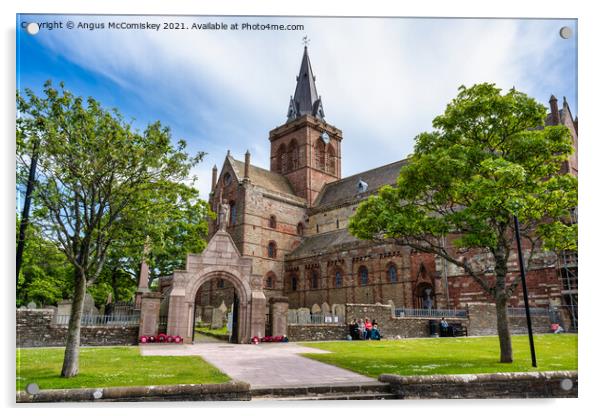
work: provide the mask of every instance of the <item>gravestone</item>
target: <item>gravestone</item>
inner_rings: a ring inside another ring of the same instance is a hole
[[[213,314],[213,311],[214,307],[210,305],[203,305],[201,309],[202,309],[201,315],[201,319],[203,323],[211,323]]]
[[[330,314],[331,313],[331,309],[328,303],[324,302],[323,304],[322,302],[321,309],[322,313],[326,314]]]
[[[393,301],[394,300],[390,300],[386,303],[391,307],[391,316],[394,317],[396,316],[395,305]]]
[[[214,308],[211,323],[211,328],[214,329],[218,329],[222,328],[227,317],[226,312],[227,314],[227,308],[223,300],[221,304],[218,308]]]
[[[37,309],[37,307],[36,303],[32,301],[27,304],[27,309]]]
[[[98,310],[95,306],[94,300],[92,296],[88,293],[85,294],[84,302],[83,315],[98,315]]]
[[[332,307],[332,314],[337,317],[339,322],[345,322],[345,305],[341,304],[333,304]]]
[[[57,315],[62,316],[69,316],[71,312],[71,308],[72,302],[69,300],[62,300],[62,301],[58,303],[57,314]]]
[[[297,320],[299,324],[306,324],[311,322],[310,314],[310,310],[307,308],[300,308],[298,309],[297,310]]]
[[[313,304],[311,308],[311,314],[317,314],[321,313],[321,309],[319,305],[317,304]]]

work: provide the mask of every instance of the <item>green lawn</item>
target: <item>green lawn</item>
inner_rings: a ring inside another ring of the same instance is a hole
[[[41,389],[52,389],[90,387],[129,386],[217,383],[225,382],[230,379],[214,367],[198,357],[190,356],[141,356],[138,347],[91,347],[80,349],[80,373],[75,377],[67,379],[60,377],[64,348],[45,348],[17,349],[17,389],[22,390],[30,383],[37,383]]]
[[[514,363],[510,364],[499,364],[499,345],[497,337],[487,337],[431,338],[377,341],[352,341],[305,343],[306,346],[331,351],[333,354],[303,354],[307,357],[354,371],[374,378],[384,373],[403,375],[457,374],[534,371],[577,370],[577,336],[572,334],[551,335],[535,335],[534,340],[538,366],[535,370],[531,365],[528,336],[513,336]]]

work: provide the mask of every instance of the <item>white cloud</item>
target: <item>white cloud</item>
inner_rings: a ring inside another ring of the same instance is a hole
[[[209,155],[198,170],[202,193],[208,193],[213,163],[221,166],[226,149],[231,149],[235,157],[241,158],[247,149],[251,150],[253,163],[267,168],[269,164],[268,131],[284,122],[289,97],[293,92],[302,52],[301,37],[306,34],[311,38],[310,53],[319,93],[323,98],[327,120],[343,130],[343,174],[348,175],[402,158],[411,151],[415,134],[430,128],[432,118],[443,111],[446,103],[455,96],[459,85],[486,81],[493,82],[506,89],[515,86],[544,102],[552,92],[558,95],[577,94],[573,78],[568,80],[560,66],[576,62],[558,36],[559,21],[408,19],[231,18],[179,17],[172,21],[270,22],[305,24],[303,32],[112,31],[53,33],[46,37],[49,48],[88,70],[103,74],[122,88],[116,93],[137,95],[145,105],[134,117],[155,119],[150,112],[160,109],[177,134],[189,134],[194,149],[208,151]],[[159,17],[128,18],[132,21],[165,21]]]

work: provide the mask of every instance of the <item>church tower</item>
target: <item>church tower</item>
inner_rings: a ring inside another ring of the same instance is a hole
[[[341,179],[341,150],[342,132],[334,126],[329,124],[325,121],[322,100],[317,93],[316,85],[306,45],[304,49],[301,65],[294,94],[290,99],[286,123],[270,131],[269,138],[271,145],[271,171],[279,173],[287,177],[291,183],[297,196],[305,198],[311,207],[323,185]]]

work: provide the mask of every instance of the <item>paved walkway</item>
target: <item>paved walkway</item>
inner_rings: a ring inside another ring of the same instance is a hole
[[[201,343],[192,345],[159,344],[151,345],[140,345],[141,355],[171,355],[175,356],[190,355],[198,355],[232,378],[250,383],[253,388],[260,387],[304,385],[356,383],[374,382],[374,379],[346,370],[303,357],[297,354],[304,353],[330,353],[325,351],[299,345],[295,343],[265,343],[257,345],[245,344],[210,343]]]

